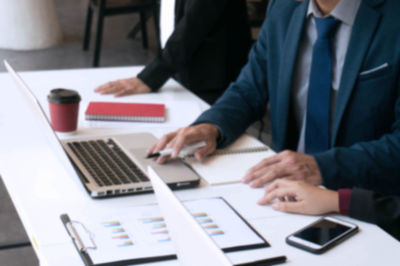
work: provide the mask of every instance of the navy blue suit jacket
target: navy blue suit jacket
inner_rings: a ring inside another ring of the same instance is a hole
[[[327,151],[315,155],[325,186],[334,189],[354,186],[372,189],[377,192],[400,194],[400,84],[399,80],[400,48],[400,0],[363,0],[358,11],[349,44],[337,97],[331,135],[331,148]],[[270,3],[265,21],[259,36],[250,53],[248,62],[237,79],[211,109],[202,114],[195,123],[209,122],[218,125],[222,132],[223,138],[221,146],[226,146],[243,133],[250,124],[263,117],[269,102],[273,147],[277,152],[286,149],[295,149],[298,141],[298,133],[294,125],[291,97],[292,79],[300,41],[305,24],[308,1],[300,2],[293,0],[275,0]],[[367,74],[360,74],[371,69]]]

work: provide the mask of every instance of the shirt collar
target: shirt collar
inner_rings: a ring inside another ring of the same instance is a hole
[[[332,11],[329,15],[324,16],[316,5],[315,0],[310,0],[307,13],[307,17],[311,16],[312,15],[316,17],[323,17],[332,16],[337,19],[341,21],[341,22],[350,26],[353,26],[357,13],[358,10],[361,3],[361,0],[340,0],[336,7]]]

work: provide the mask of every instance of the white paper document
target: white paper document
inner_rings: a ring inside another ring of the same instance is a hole
[[[136,206],[120,209],[114,213],[99,215],[95,217],[70,217],[74,220],[77,219],[80,223],[74,223],[75,229],[86,247],[96,246],[95,249],[87,249],[88,254],[94,264],[108,263],[119,261],[132,261],[140,259],[144,259],[150,261],[157,257],[162,257],[176,254],[165,223],[158,205],[154,204],[152,205]],[[206,232],[211,236],[218,246],[226,251],[252,249],[259,247],[269,247],[268,243],[253,229],[221,198],[211,198],[207,199],[193,200],[184,202],[185,207],[189,210]]]
[[[223,150],[219,150],[220,154],[211,155],[202,162],[198,162],[193,158],[186,159],[186,162],[190,164],[193,169],[209,184],[222,184],[240,182],[249,168],[250,168],[265,158],[275,155],[275,152],[253,137],[247,135],[243,135],[231,145]]]

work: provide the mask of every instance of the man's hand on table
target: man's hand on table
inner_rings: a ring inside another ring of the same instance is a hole
[[[206,123],[196,125],[182,128],[170,133],[165,135],[156,143],[148,150],[148,154],[157,153],[164,149],[169,148],[174,150],[173,154],[170,157],[168,156],[159,157],[157,161],[158,163],[162,163],[166,162],[170,158],[174,158],[178,157],[179,153],[185,145],[189,145],[201,141],[205,141],[207,145],[203,147],[198,149],[194,154],[196,160],[201,161],[208,155],[215,151],[217,143],[217,139],[220,133],[218,128],[214,125]]]
[[[135,77],[133,78],[121,79],[114,81],[109,82],[98,87],[94,90],[96,92],[102,94],[114,94],[115,97],[127,96],[128,95],[143,93],[150,93],[151,89],[142,81]]]
[[[314,157],[309,155],[304,154],[291,151],[283,151],[271,157],[264,159],[254,166],[248,171],[243,179],[244,183],[248,184],[252,187],[260,187],[275,180],[275,179],[284,178],[292,180],[297,180],[316,185],[322,185],[322,178],[316,161]]]

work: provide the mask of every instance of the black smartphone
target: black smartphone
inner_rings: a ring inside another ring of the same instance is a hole
[[[336,218],[330,217],[324,217],[319,219],[315,222],[297,231],[286,238],[286,242],[291,245],[313,253],[320,254],[324,252],[335,245],[343,241],[357,232],[358,232],[358,226],[354,224]]]

